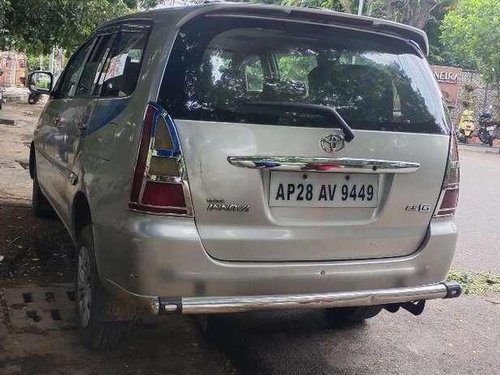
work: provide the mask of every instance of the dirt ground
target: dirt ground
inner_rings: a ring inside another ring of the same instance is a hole
[[[0,125],[0,253],[4,258],[0,265],[0,279],[3,285],[14,285],[26,282],[35,282],[40,284],[68,282],[72,280],[71,268],[73,264],[67,250],[71,248],[71,242],[62,224],[57,220],[42,220],[34,218],[31,214],[31,181],[26,169],[28,165],[29,151],[33,129],[42,108],[42,104],[34,105],[7,103],[0,113],[0,118],[15,121],[14,125]]]
[[[199,338],[198,326],[194,320],[177,317],[169,319],[169,324],[165,325],[160,321],[145,322],[137,329],[137,336],[132,344],[112,353],[94,353],[80,346],[72,318],[62,317],[66,324],[45,324],[27,319],[24,315],[36,307],[43,311],[43,305],[36,305],[37,300],[26,303],[9,303],[9,298],[18,290],[34,296],[45,292],[55,285],[72,289],[74,263],[71,255],[72,243],[62,223],[56,219],[37,219],[31,215],[31,181],[27,170],[32,133],[44,103],[35,105],[7,103],[0,113],[0,260],[0,286],[4,292],[0,294],[0,307],[7,311],[0,311],[0,374],[105,374],[110,373],[129,374],[198,373],[208,374],[236,372],[230,361]],[[72,301],[67,300],[63,309],[73,309]],[[59,304],[57,311],[64,311]]]
[[[8,104],[0,111],[0,260],[0,374],[175,374],[179,373],[198,374],[376,374],[380,373],[399,374],[500,374],[500,296],[497,292],[486,296],[468,296],[453,300],[431,301],[422,316],[415,317],[405,312],[393,314],[384,311],[375,319],[363,324],[334,327],[328,325],[321,311],[306,311],[233,315],[214,319],[215,334],[210,337],[202,335],[194,319],[189,317],[173,316],[166,321],[145,321],[138,329],[136,337],[119,350],[105,353],[86,350],[79,343],[73,320],[74,312],[71,300],[73,261],[70,255],[72,246],[63,226],[58,220],[39,220],[31,216],[31,181],[26,170],[32,131],[43,105]],[[459,223],[473,224],[473,231],[460,237],[457,268],[495,271],[500,269],[499,249],[494,236],[487,240],[482,231],[485,222],[493,222],[500,206],[498,200],[484,208],[474,203],[480,185],[482,191],[488,191],[484,184],[476,181],[484,176],[476,165],[485,165],[488,171],[500,171],[500,156],[465,156],[465,188],[461,198],[467,200],[464,213],[474,212],[474,221],[460,217]],[[471,250],[472,243],[482,245]]]

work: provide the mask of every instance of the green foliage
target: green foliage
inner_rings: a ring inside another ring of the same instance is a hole
[[[6,19],[6,13],[7,9],[10,5],[10,1],[8,0],[0,0],[0,31],[4,27]]]
[[[43,52],[48,53],[52,46],[59,46],[70,51],[80,44],[95,28],[100,23],[131,12],[137,5],[133,2],[128,6],[121,0],[15,0],[3,8],[5,12],[5,21],[1,30],[0,41],[0,48],[13,48],[35,53]],[[5,0],[0,0],[0,23],[1,17],[2,4],[7,4]]]
[[[312,7],[329,9],[339,11],[347,12],[352,13],[354,10],[354,4],[357,4],[357,1],[349,0],[282,0],[280,5],[293,6]]]
[[[453,10],[447,13],[440,28],[441,34],[441,41],[456,57],[459,64],[463,66],[476,66],[486,80],[500,85],[500,0],[460,0],[458,6]]]
[[[440,27],[447,12],[455,8],[459,0],[442,0],[439,4],[434,7],[430,14],[424,29],[428,36],[430,48],[429,61],[431,64],[442,65],[457,65],[457,62],[453,54],[444,46],[440,40]]]
[[[477,273],[472,272],[450,271],[447,276],[447,281],[455,281],[461,284],[462,287],[465,294],[474,294],[483,295],[489,292],[500,292],[500,277],[485,272]]]
[[[446,0],[367,0],[366,10],[365,10],[364,14],[375,17],[387,19],[416,27],[422,29],[424,28],[429,18],[431,11],[438,5]]]

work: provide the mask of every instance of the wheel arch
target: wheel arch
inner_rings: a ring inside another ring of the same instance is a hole
[[[92,223],[92,216],[91,212],[90,205],[86,196],[83,192],[80,191],[76,193],[73,201],[72,212],[72,228],[74,235],[75,239],[78,239],[79,235],[84,227]]]

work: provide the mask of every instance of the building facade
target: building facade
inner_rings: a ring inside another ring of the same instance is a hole
[[[24,84],[23,80],[25,76],[27,60],[25,54],[23,53],[12,51],[0,51],[0,68],[4,73],[0,76],[0,86],[20,86]]]

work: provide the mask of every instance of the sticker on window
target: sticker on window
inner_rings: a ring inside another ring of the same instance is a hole
[[[124,70],[126,62],[128,55],[126,52],[125,54],[121,54],[114,57],[110,60],[109,67],[108,69],[104,80],[107,81],[113,78],[123,75]]]

